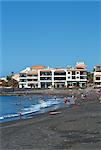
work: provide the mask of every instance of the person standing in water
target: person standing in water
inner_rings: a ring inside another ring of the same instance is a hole
[[[73,94],[70,98],[70,104],[73,104],[71,105],[75,104],[75,98]]]
[[[64,97],[64,103],[66,104],[68,100],[67,97]]]
[[[54,96],[55,101],[56,100],[56,96]]]

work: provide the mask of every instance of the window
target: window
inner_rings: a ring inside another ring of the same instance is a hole
[[[100,77],[96,77],[96,80],[100,80]]]
[[[72,71],[72,75],[75,75],[75,71]]]
[[[100,85],[100,82],[96,82],[98,83],[95,83],[95,85]]]
[[[80,75],[83,75],[83,71],[80,71]]]
[[[20,77],[26,77],[26,74],[20,74]]]
[[[76,83],[73,83],[73,86],[76,86]]]
[[[54,75],[66,75],[66,72],[54,72]]]
[[[37,81],[37,79],[34,79],[34,81]]]
[[[86,76],[80,76],[80,79],[86,79]]]
[[[51,77],[40,77],[40,80],[51,80]]]
[[[40,75],[42,76],[46,75],[44,76],[52,75],[52,74],[51,70],[50,72],[40,72]]]
[[[70,76],[68,76],[68,79],[70,79]]]
[[[32,74],[29,74],[26,76],[31,77],[32,77]]]
[[[76,73],[79,74],[79,72]]]
[[[67,73],[70,74],[70,72]]]
[[[20,79],[20,82],[26,82],[26,79]]]
[[[27,81],[34,81],[31,79],[27,79]]]
[[[66,77],[54,77],[54,80],[66,80]]]
[[[96,66],[96,69],[95,67],[96,72],[101,72],[101,66]]]
[[[73,76],[72,75],[72,79],[75,79],[77,77]]]
[[[37,77],[39,75],[37,74],[33,74],[34,77]]]

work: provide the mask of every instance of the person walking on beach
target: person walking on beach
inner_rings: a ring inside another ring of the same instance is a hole
[[[100,98],[101,93],[100,89],[99,91],[98,89],[96,92],[96,93]]]
[[[20,119],[21,121],[22,118],[22,113],[21,112],[19,113]]]
[[[81,99],[84,100],[86,99],[86,94],[81,93],[83,94],[81,94]]]
[[[70,104],[73,104],[71,105],[75,104],[75,98],[73,94],[70,98]]]
[[[68,97],[64,97],[64,103],[66,104],[73,105],[77,103],[75,102],[77,98],[73,95],[72,95]]]
[[[64,97],[64,103],[66,104],[68,100],[67,97]]]
[[[101,96],[100,94],[99,101],[101,105]]]

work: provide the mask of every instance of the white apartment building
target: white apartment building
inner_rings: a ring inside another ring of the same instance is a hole
[[[94,69],[94,77],[93,75],[94,87],[97,88],[101,88],[101,65],[97,65],[99,66],[95,66]]]
[[[87,82],[87,74],[86,65],[83,63],[77,63],[75,68],[69,67],[71,68],[52,68],[41,66],[34,66],[26,69],[20,72],[20,75],[19,88],[52,88],[50,87],[59,88],[63,88],[78,87],[82,87],[86,86]]]

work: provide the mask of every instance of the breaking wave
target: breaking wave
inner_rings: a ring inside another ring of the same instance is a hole
[[[61,99],[59,99],[55,100],[50,98],[51,99],[46,100],[48,101],[40,100],[39,99],[39,103],[34,105],[30,105],[30,107],[26,107],[22,109],[21,108],[21,112],[19,112],[11,114],[4,115],[0,116],[0,122],[2,122],[2,120],[9,120],[10,122],[10,118],[14,119],[12,118],[18,118],[21,116],[19,115],[24,116],[32,114],[39,112],[43,109],[45,110],[45,109],[54,106],[52,105],[57,105],[61,103],[62,102]]]

